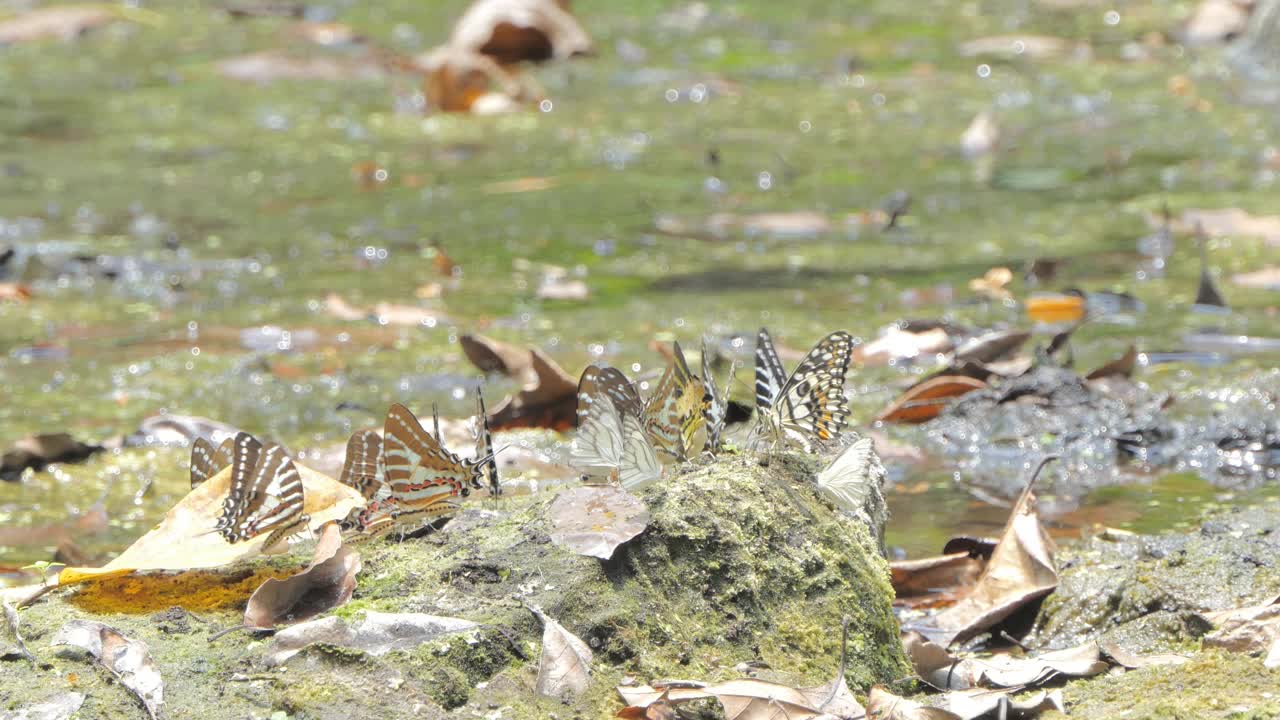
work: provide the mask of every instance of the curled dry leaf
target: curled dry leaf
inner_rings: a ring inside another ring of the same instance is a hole
[[[1058,577],[1054,555],[1056,547],[1041,524],[1034,507],[1035,497],[1031,490],[1045,464],[1053,458],[1047,458],[1039,466],[1013,509],[999,541],[982,573],[970,592],[954,604],[926,620],[921,625],[906,628],[918,630],[932,641],[945,645],[965,640],[995,628],[1020,610],[1040,601],[1057,587]]]
[[[929,599],[941,593],[971,586],[980,575],[986,563],[986,558],[975,558],[968,552],[958,552],[917,560],[890,562],[891,580],[896,596],[896,603],[911,606],[929,604]],[[922,602],[914,599],[926,599]]]
[[[1100,648],[1105,656],[1110,658],[1114,664],[1127,669],[1135,669],[1145,667],[1185,663],[1190,660],[1189,656],[1174,654],[1160,654],[1141,656],[1124,649],[1114,642],[1105,642],[1100,644]]]
[[[343,545],[340,531],[336,522],[325,525],[320,541],[316,545],[313,561],[305,570],[286,579],[267,579],[250,597],[244,616],[244,626],[257,629],[270,629],[280,624],[291,624],[304,621],[329,610],[344,605],[351,597],[356,585],[356,577],[362,566],[360,555]]]
[[[532,356],[529,349],[505,343],[480,335],[462,335],[459,340],[464,353],[468,359],[477,369],[486,374],[500,374],[519,380],[523,383],[536,382],[536,376],[532,368]]]
[[[959,658],[952,656],[941,646],[929,641],[917,633],[903,634],[903,647],[922,681],[940,690],[960,690],[976,687],[1019,688],[1041,685],[1060,676],[1073,677],[1090,677],[1101,673],[1108,667],[1096,643],[1088,642],[1076,647],[1025,657],[1003,654],[980,658],[973,657]]]
[[[535,688],[539,694],[568,701],[574,699],[586,690],[589,684],[593,654],[585,643],[539,609],[530,606],[530,610],[543,623],[544,629],[539,667]]]
[[[607,560],[612,557],[617,547],[642,533],[648,525],[649,515],[642,501],[621,488],[610,486],[585,486],[562,491],[552,503],[548,511],[551,526],[550,537],[553,543],[567,548],[575,553]]]
[[[960,720],[959,716],[946,710],[927,706],[893,694],[880,686],[874,686],[868,695],[867,716],[870,720]]]
[[[416,58],[414,64],[425,76],[424,92],[429,106],[437,111],[448,112],[473,112],[477,114],[495,114],[522,109],[529,102],[541,95],[540,89],[522,76],[513,68],[505,68],[492,58],[465,48],[445,44]]]
[[[1258,270],[1246,273],[1240,273],[1233,275],[1231,279],[1234,284],[1248,288],[1268,290],[1280,290],[1280,267],[1274,266],[1268,266]]]
[[[10,301],[18,303],[25,303],[33,296],[29,286],[18,283],[5,283],[0,283],[0,301]]]
[[[436,616],[418,613],[384,613],[368,611],[363,619],[353,625],[338,617],[327,617],[291,626],[276,633],[264,659],[268,666],[279,666],[314,642],[360,650],[374,656],[380,656],[396,650],[409,650],[443,636],[473,630],[479,627],[477,623],[459,618]]]
[[[1130,345],[1126,352],[1120,357],[1101,366],[1086,375],[1086,380],[1098,380],[1108,378],[1131,378],[1135,369],[1138,355],[1136,345]]]
[[[0,480],[16,480],[26,468],[40,470],[52,463],[81,461],[104,448],[100,445],[83,443],[66,433],[46,433],[32,435],[17,441],[0,456]]]
[[[65,692],[53,696],[43,702],[13,711],[0,713],[0,720],[67,720],[79,710],[86,698],[84,694],[76,692]]]
[[[987,271],[983,277],[970,280],[968,286],[971,291],[988,299],[1000,301],[1011,299],[1013,294],[1007,289],[1013,278],[1013,272],[1008,267],[996,267]]]
[[[117,576],[139,570],[179,570],[220,567],[258,554],[268,549],[262,546],[268,538],[266,534],[234,544],[227,543],[219,534],[212,532],[222,512],[222,503],[228,492],[232,469],[226,468],[192,490],[167,513],[158,526],[136,541],[120,555],[102,568],[67,568],[58,573],[59,584],[69,584],[97,578]],[[344,519],[353,509],[364,505],[364,498],[356,491],[299,463],[294,463],[302,479],[305,491],[304,512],[310,516],[312,527]]]
[[[86,651],[117,678],[119,682],[137,697],[153,720],[158,717],[159,708],[163,703],[163,681],[150,656],[148,646],[143,642],[129,639],[114,629],[102,623],[83,620],[76,620],[67,623],[60,629],[51,642],[53,646],[72,646]]]
[[[940,376],[929,379],[910,388],[881,411],[876,420],[882,422],[904,423],[913,424],[926,422],[936,417],[944,410],[951,400],[973,391],[988,388],[987,384],[981,380],[965,376]]]
[[[946,693],[939,698],[938,705],[962,720],[977,720],[981,718],[990,718],[996,720],[1013,717],[1018,718],[1031,718],[1049,710],[1064,711],[1061,690],[1041,691],[1014,699],[1010,697],[1007,691],[995,691],[980,689],[974,689]]]
[[[0,660],[12,658],[23,658],[34,661],[34,657],[26,647],[19,630],[20,620],[16,609],[7,602],[0,601],[0,608],[3,612],[4,618],[4,632],[0,637]]]
[[[1018,329],[1001,329],[984,333],[968,340],[957,346],[954,352],[955,360],[961,362],[990,363],[1010,356],[1030,338],[1030,332]]]
[[[1207,612],[1202,614],[1216,629],[1204,638],[1205,646],[1222,648],[1234,652],[1265,653],[1264,665],[1269,668],[1280,668],[1280,595],[1263,604],[1225,611]]]
[[[564,431],[574,427],[577,421],[577,381],[552,360],[538,349],[530,349],[530,367],[534,380],[527,382],[520,392],[507,398],[494,409],[490,417],[491,429],[497,431],[518,428],[545,428]]]
[[[351,305],[339,295],[332,293],[326,297],[324,304],[325,312],[338,319],[349,321],[373,321],[380,325],[421,326],[433,327],[448,319],[442,311],[424,307],[380,302],[371,307],[363,308]]]
[[[449,41],[451,47],[490,57],[504,65],[527,61],[539,62],[554,59],[559,60],[594,52],[591,39],[570,11],[568,0],[477,0],[464,13],[455,26]]]

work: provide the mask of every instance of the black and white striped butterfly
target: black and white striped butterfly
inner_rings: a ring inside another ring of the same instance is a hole
[[[476,448],[475,457],[479,459],[488,458],[479,467],[479,471],[489,486],[490,495],[494,497],[501,495],[501,487],[496,460],[496,453],[493,445],[492,436],[485,403],[481,389],[477,386],[477,414],[475,431]]]
[[[701,357],[702,378],[706,393],[706,403],[703,410],[706,432],[705,451],[713,456],[719,452],[728,410],[728,396],[720,391],[714,377],[710,356],[704,341]],[[730,363],[729,377],[732,384],[737,361]]]
[[[628,490],[638,489],[663,477],[664,471],[638,417],[632,413],[621,414],[617,406],[604,395],[579,397],[579,409],[585,416],[581,422],[571,447],[571,463],[588,473],[605,472],[611,480],[617,481]]]
[[[263,547],[269,547],[307,523],[310,519],[304,512],[304,490],[301,476],[283,448],[278,445],[263,446],[249,434],[240,432],[233,439],[232,473],[228,495],[223,504],[223,511],[215,529],[231,544],[269,533]]]
[[[382,451],[382,439],[376,431],[368,429],[356,431],[349,439],[342,468],[339,477],[340,482],[358,491],[367,500],[372,500],[386,487]]]
[[[818,445],[834,439],[844,426],[849,415],[847,400],[844,394],[844,383],[852,353],[852,337],[844,331],[833,332],[814,346],[791,375],[787,377],[768,331],[762,327],[758,334],[756,353],[756,423],[752,431],[751,444],[756,447],[767,444],[795,443],[808,452]]]
[[[208,441],[201,437],[197,437],[193,442],[190,463],[190,476],[191,488],[195,488],[231,464],[233,452],[233,438],[227,438],[216,448]]]

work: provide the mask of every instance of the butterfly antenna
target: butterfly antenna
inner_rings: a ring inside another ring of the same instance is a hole
[[[434,431],[437,442],[443,445],[443,441],[440,430],[439,422],[438,407],[434,401],[432,405],[433,409],[433,419]]]

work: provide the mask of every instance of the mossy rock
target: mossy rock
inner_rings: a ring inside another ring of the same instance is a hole
[[[1096,536],[1066,548],[1060,553],[1060,585],[1042,606],[1032,641],[1048,647],[1069,647],[1091,639],[1111,640],[1134,652],[1184,649],[1193,646],[1211,628],[1197,615],[1204,611],[1223,610],[1261,603],[1280,592],[1280,567],[1274,559],[1280,556],[1280,499],[1271,498],[1256,506],[1217,514],[1204,521],[1197,530],[1149,535]]]
[[[733,666],[745,661],[764,661],[778,680],[813,686],[833,678],[839,664],[841,618],[850,618],[848,681],[856,692],[909,675],[892,610],[887,568],[868,525],[835,512],[812,491],[815,459],[783,455],[764,468],[755,458],[733,457],[682,472],[642,493],[651,515],[649,528],[605,561],[574,554],[550,542],[545,513],[554,493],[478,503],[439,532],[401,542],[374,541],[358,547],[365,563],[353,601],[336,613],[353,618],[363,611],[418,612],[467,618],[482,628],[376,658],[345,650],[313,646],[275,670],[261,661],[268,640],[240,633],[208,643],[213,630],[238,623],[240,607],[202,608],[186,622],[178,611],[163,614],[90,611],[73,590],[47,597],[23,613],[23,630],[39,662],[0,662],[0,710],[25,706],[67,688],[89,693],[82,716],[138,716],[141,711],[126,691],[84,660],[57,656],[47,641],[65,621],[81,616],[102,621],[147,644],[165,680],[166,717],[214,720],[285,713],[306,718],[473,716],[504,710],[501,717],[609,717],[621,706],[614,688],[626,675],[642,681],[674,677],[715,681],[739,676]],[[541,608],[592,647],[594,658],[591,688],[571,705],[533,693],[542,629],[524,603]],[[231,583],[244,573],[227,573]]]

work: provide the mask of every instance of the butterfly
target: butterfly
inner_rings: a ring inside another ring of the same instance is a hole
[[[622,372],[613,367],[603,367],[592,365],[585,368],[578,385],[578,406],[577,410],[579,425],[585,422],[588,414],[589,403],[584,402],[584,398],[605,397],[612,403],[620,416],[631,415],[639,418],[644,411],[644,404],[635,388]]]
[[[372,500],[384,486],[382,439],[376,431],[367,429],[354,432],[348,441],[344,461],[339,477],[340,482],[358,491],[367,500]]]
[[[487,480],[491,496],[496,497],[501,495],[501,488],[490,426],[482,391],[478,386],[477,393],[476,448],[475,458],[480,459],[486,459],[480,469],[483,479]]]
[[[280,445],[263,446],[249,434],[240,432],[233,439],[232,475],[228,495],[223,504],[223,511],[215,529],[231,544],[269,533],[263,547],[269,547],[298,527],[307,523],[310,519],[304,512],[304,487],[297,469]]]
[[[458,498],[467,496],[471,490],[482,488],[483,467],[492,457],[481,456],[471,460],[463,460],[443,446],[438,437],[428,433],[409,410],[400,404],[393,404],[388,411],[384,424],[383,443],[383,473],[390,492],[385,501],[378,501],[385,506],[397,525],[413,519],[436,519],[456,513],[459,508]]]
[[[673,358],[645,406],[641,416],[643,427],[655,449],[673,457],[679,461],[684,461],[695,448],[696,435],[703,426],[707,394],[703,381],[691,372],[678,342],[673,344]]]
[[[866,503],[873,493],[877,492],[885,477],[885,469],[874,449],[872,438],[860,438],[844,449],[816,478],[816,484],[821,494],[840,510],[860,515],[866,514]]]
[[[231,464],[233,453],[233,438],[227,438],[215,449],[211,443],[203,438],[198,437],[193,441],[190,463],[190,482],[193,489]]]
[[[721,447],[721,438],[725,425],[728,408],[728,399],[726,395],[722,394],[716,383],[711,366],[710,357],[704,342],[702,347],[701,360],[702,377],[706,393],[706,402],[703,409],[703,414],[706,431],[705,451],[713,455],[717,454]],[[736,362],[730,364],[729,378],[732,380],[736,366]]]
[[[571,459],[574,465],[586,470],[609,469],[610,478],[618,481],[625,489],[636,489],[661,478],[664,472],[636,414],[620,413],[617,405],[604,395],[579,397],[579,410],[583,417],[571,447]]]
[[[852,339],[848,333],[841,331],[833,332],[814,346],[791,375],[787,377],[768,331],[762,327],[757,337],[756,360],[756,399],[757,421],[752,433],[752,444],[758,446],[766,439],[774,442],[795,442],[809,452],[816,444],[834,439],[846,423],[849,411],[843,388],[852,352]]]

